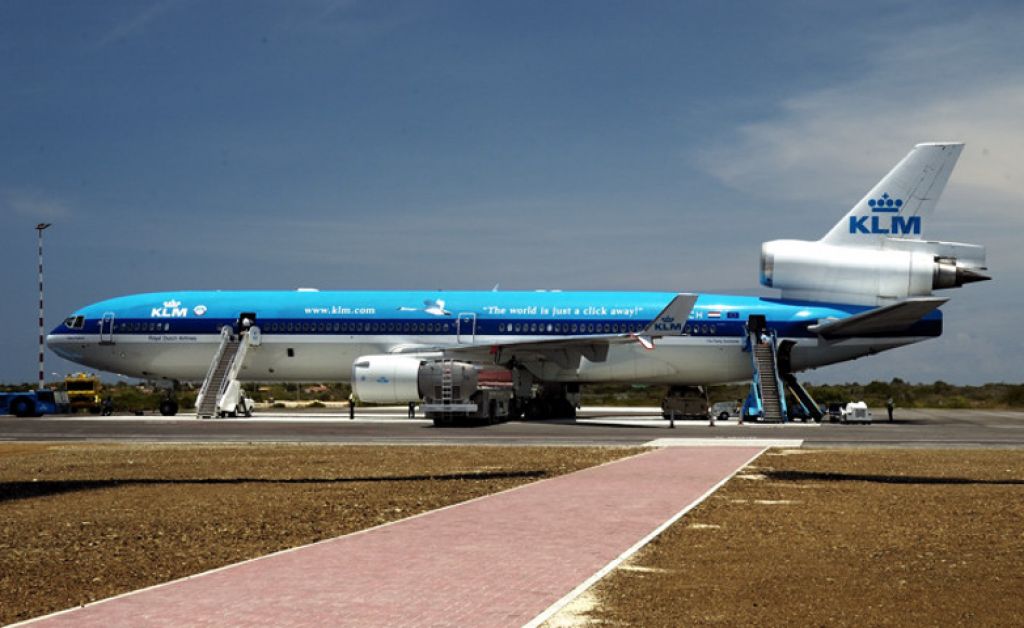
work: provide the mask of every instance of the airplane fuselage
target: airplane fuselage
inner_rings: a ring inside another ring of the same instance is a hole
[[[437,352],[472,347],[499,347],[514,343],[638,333],[678,294],[665,292],[363,292],[309,291],[196,292],[183,291],[134,295],[106,300],[78,310],[48,335],[47,345],[62,357],[97,369],[150,380],[202,381],[220,342],[224,325],[236,329],[245,314],[259,328],[260,342],[249,353],[239,379],[245,381],[350,381],[353,361],[366,354]],[[582,359],[569,369],[552,360],[535,366],[536,376],[551,382],[624,382],[696,385],[742,381],[752,377],[750,354],[744,350],[749,316],[762,315],[781,340],[792,341],[791,369],[799,371],[844,361],[941,335],[941,313],[936,310],[900,334],[859,337],[827,342],[807,328],[822,320],[846,318],[869,307],[754,297],[701,294],[686,321],[675,321],[674,334],[655,339],[653,350],[631,341],[610,345],[605,360]]]

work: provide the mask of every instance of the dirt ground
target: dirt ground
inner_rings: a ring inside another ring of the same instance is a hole
[[[631,448],[410,447],[283,445],[234,446],[176,445],[40,445],[0,444],[0,624],[21,620],[280,550],[352,532],[543,478],[567,473],[637,452]]]
[[[767,453],[555,618],[550,624],[674,626],[703,625],[899,626],[1024,625],[1024,451],[924,451],[920,450],[820,451],[793,450]]]

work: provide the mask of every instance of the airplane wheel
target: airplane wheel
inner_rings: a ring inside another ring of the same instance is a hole
[[[174,416],[178,411],[178,403],[174,400],[170,399],[166,399],[160,402],[159,409],[162,416]]]
[[[34,404],[27,399],[23,398],[18,398],[11,405],[11,412],[16,416],[20,418],[24,418],[34,414],[35,412]]]

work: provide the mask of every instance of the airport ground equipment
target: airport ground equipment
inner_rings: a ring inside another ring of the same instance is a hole
[[[747,325],[747,343],[751,355],[753,374],[750,391],[742,411],[743,418],[753,420],[760,420],[764,422],[785,422],[787,418],[785,391],[778,367],[777,336],[775,330],[767,328],[764,317],[752,316]]]
[[[85,410],[95,414],[100,412],[102,399],[100,394],[102,387],[100,379],[94,374],[82,372],[77,372],[68,375],[63,382],[69,400],[71,411]]]
[[[709,411],[711,415],[715,416],[717,420],[727,421],[732,416],[738,416],[741,409],[741,405],[730,401],[722,401],[712,405]]]
[[[36,390],[34,391],[12,392],[0,393],[0,414],[12,414],[19,417],[42,416],[46,414],[58,414],[70,412],[70,405],[66,391]]]
[[[223,326],[221,333],[221,342],[211,363],[200,392],[196,400],[196,418],[207,418],[242,415],[251,416],[253,401],[245,397],[238,378],[250,347],[259,343],[259,327],[252,327],[235,334],[231,326]]]
[[[708,420],[710,412],[706,389],[700,386],[671,386],[662,402],[662,415],[664,419],[689,419]]]
[[[847,403],[842,410],[842,423],[859,423],[872,424],[872,415],[868,408],[867,404],[863,401]]]
[[[782,382],[786,389],[793,393],[795,403],[791,403],[787,402],[787,406],[791,409],[791,415],[795,405],[798,414],[805,419],[812,419],[816,422],[820,422],[824,418],[825,414],[822,410],[821,406],[816,402],[810,393],[797,379],[793,373],[780,369]]]

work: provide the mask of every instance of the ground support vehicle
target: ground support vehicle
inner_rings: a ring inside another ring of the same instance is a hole
[[[511,413],[513,393],[511,382],[481,380],[479,371],[471,364],[455,361],[446,360],[422,364],[419,374],[419,384],[424,396],[420,408],[428,419],[432,419],[436,426],[448,426],[460,423],[477,423],[494,424],[508,419]]]
[[[662,415],[664,419],[680,419],[692,419],[707,420],[711,417],[706,391],[701,386],[672,386],[662,402]]]
[[[45,414],[57,414],[70,412],[70,408],[67,393],[63,391],[39,390],[37,391],[29,391],[0,393],[0,414],[13,414],[18,417],[41,416]]]
[[[850,402],[843,408],[841,422],[844,423],[859,423],[872,424],[872,414],[868,409],[866,402],[861,401],[859,402]]]
[[[742,404],[729,401],[717,402],[711,406],[710,413],[718,419],[716,420],[728,420],[732,415],[737,417],[740,415],[742,408]]]
[[[85,410],[94,414],[99,413],[102,406],[102,401],[100,393],[102,384],[99,378],[91,373],[77,372],[67,376],[64,381],[64,385],[72,412],[76,412],[80,410]]]

